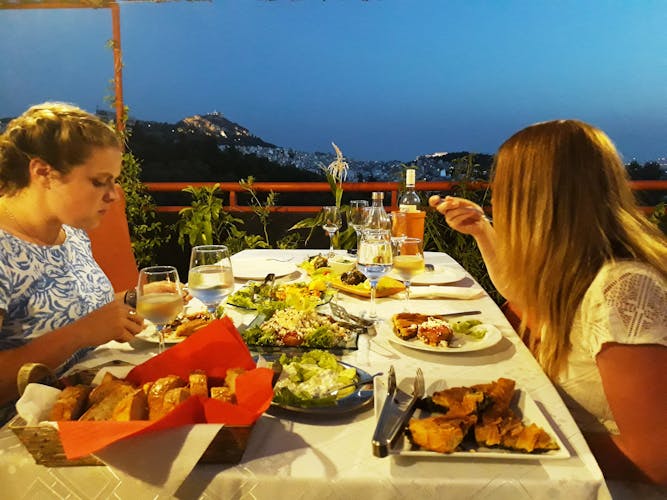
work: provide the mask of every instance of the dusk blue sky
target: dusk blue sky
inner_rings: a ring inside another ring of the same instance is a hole
[[[440,151],[494,152],[509,135],[533,122],[559,118],[577,118],[597,125],[608,133],[626,160],[636,157],[643,162],[667,155],[667,1],[661,0],[334,0],[216,0],[212,2],[120,3],[124,62],[124,97],[132,116],[140,119],[175,122],[189,115],[218,111],[270,143],[305,151],[332,151],[331,140],[337,143],[348,158],[409,161],[418,155]],[[104,45],[111,36],[111,16],[109,10],[76,9],[72,10],[0,10],[0,117],[15,116],[32,104],[47,100],[61,100],[75,103],[87,109],[108,108],[104,100],[113,71],[112,52]]]

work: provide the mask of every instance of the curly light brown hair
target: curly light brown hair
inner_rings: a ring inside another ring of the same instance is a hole
[[[73,105],[57,102],[47,102],[31,107],[20,116],[10,121],[0,139],[0,194],[12,194],[28,186],[30,181],[29,166],[31,159],[38,158],[49,164],[57,171],[65,175],[75,166],[84,163],[90,156],[94,148],[107,147],[122,149],[122,142],[112,127],[105,123],[97,117]]]

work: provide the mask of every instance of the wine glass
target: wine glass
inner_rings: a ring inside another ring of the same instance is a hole
[[[361,234],[358,250],[357,269],[366,276],[370,283],[371,287],[369,319],[377,319],[376,306],[376,292],[379,279],[390,271],[392,267],[392,258],[391,235],[390,230],[384,230],[366,229]]]
[[[165,347],[163,329],[164,325],[174,320],[183,310],[184,305],[177,268],[170,266],[152,266],[143,268],[139,272],[137,291],[137,312],[155,325],[159,338],[158,353],[163,352]]]
[[[188,289],[190,294],[202,302],[207,308],[208,312],[214,315],[217,308],[221,301],[234,290],[234,279],[229,248],[223,245],[202,245],[192,247],[188,280]]]
[[[367,200],[351,200],[349,211],[347,217],[349,226],[350,226],[355,230],[357,242],[357,248],[361,229],[364,227],[365,221],[368,215],[368,210],[369,204]]]
[[[420,238],[406,237],[405,238],[397,239],[392,242],[393,254],[393,269],[400,275],[405,287],[405,295],[404,310],[409,311],[410,291],[411,282],[414,276],[424,271],[425,267],[423,247],[423,243]]]
[[[337,206],[324,206],[322,209],[322,224],[323,228],[327,233],[330,240],[330,247],[328,257],[330,258],[334,256],[333,242],[333,238],[335,234],[342,225],[342,218],[340,210]]]

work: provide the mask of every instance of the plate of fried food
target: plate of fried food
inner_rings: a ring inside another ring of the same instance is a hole
[[[429,314],[402,312],[393,315],[389,322],[381,322],[377,332],[392,343],[418,350],[442,353],[458,353],[478,351],[494,346],[502,339],[502,335],[498,328],[475,318],[450,318],[445,314]]]
[[[173,344],[181,342],[200,329],[208,325],[215,317],[206,311],[192,311],[194,312],[182,313],[178,315],[174,320],[164,326],[162,330],[164,337],[165,344]],[[159,343],[159,336],[156,327],[153,323],[146,321],[146,327],[138,334],[135,337],[151,343]]]
[[[548,460],[570,458],[570,453],[550,423],[527,391],[518,389],[514,380],[506,378],[490,381],[440,380],[426,378],[426,396],[419,400],[412,415],[407,415],[405,428],[389,448],[389,454],[409,457],[469,459]],[[378,420],[387,395],[387,381],[382,377],[376,377],[374,383],[376,420]],[[398,383],[399,390],[405,386],[405,393],[410,392],[413,383],[407,379]]]

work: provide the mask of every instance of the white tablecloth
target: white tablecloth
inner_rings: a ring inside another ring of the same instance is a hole
[[[431,310],[435,307],[444,312],[478,309],[482,311],[480,318],[498,327],[504,337],[499,344],[482,351],[454,354],[429,353],[393,345],[379,336],[361,338],[358,350],[344,356],[344,360],[371,373],[388,370],[393,364],[399,379],[413,376],[418,366],[429,377],[470,380],[492,380],[502,376],[516,380],[518,388],[527,391],[544,411],[572,456],[563,460],[475,460],[473,454],[469,458],[407,459],[403,457],[378,458],[372,455],[371,439],[376,424],[373,408],[351,415],[328,417],[272,412],[263,416],[257,423],[242,461],[234,466],[198,465],[177,491],[178,498],[296,499],[343,500],[356,498],[373,499],[409,498],[569,499],[606,498],[608,494],[602,475],[582,436],[554,388],[492,300],[486,295],[473,300],[413,300],[413,308]],[[162,496],[138,480],[118,479],[108,467],[81,467],[51,468],[35,465],[30,455],[6,426],[0,432],[0,481],[4,498],[144,498]],[[245,250],[238,257],[293,259],[294,264],[317,252],[311,250]],[[378,314],[385,319],[404,307],[400,296],[378,299]],[[353,313],[367,309],[368,300],[341,294],[337,300]],[[426,263],[458,265],[446,254],[426,252]],[[479,287],[469,275],[455,286]],[[282,279],[299,278],[296,272]]]

